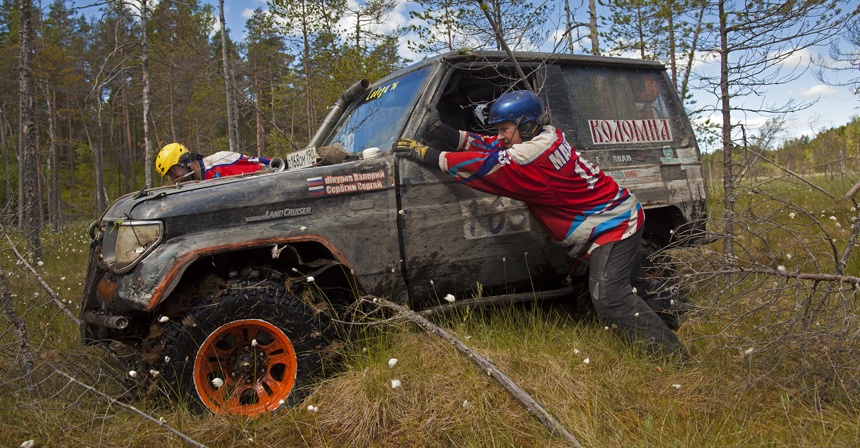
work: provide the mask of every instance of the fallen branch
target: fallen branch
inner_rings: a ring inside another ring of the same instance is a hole
[[[205,448],[207,446],[200,443],[174,428],[165,422],[163,418],[157,419],[132,406],[115,399],[104,393],[84,383],[70,375],[62,371],[51,365],[54,371],[65,377],[71,382],[76,384],[106,400],[113,405],[116,405],[131,411],[145,419],[150,421],[164,428],[190,444],[197,447]]]
[[[849,256],[860,236],[860,214],[853,219],[852,232],[846,242],[846,245],[840,258],[837,262],[837,272],[842,274],[847,266]]]
[[[443,329],[417,313],[402,306],[381,298],[377,298],[373,301],[386,307],[394,309],[423,328],[450,343],[459,351],[469,357],[476,365],[502,385],[512,396],[523,404],[529,412],[549,429],[552,434],[559,435],[567,441],[570,446],[581,448],[582,446],[575,437],[550,414],[532,397],[490,362],[472,350],[459,340]]]
[[[847,200],[852,198],[856,195],[859,190],[860,192],[860,181],[858,181],[842,198],[843,200]]]
[[[16,256],[23,264],[36,278],[43,290],[47,292],[51,298],[52,302],[59,307],[61,311],[65,314],[77,325],[81,325],[82,321],[70,311],[66,305],[62,303],[59,297],[32,267],[17,250],[14,244],[7,234],[5,236]]]
[[[847,275],[806,273],[785,271],[757,268],[739,268],[731,268],[700,272],[695,275],[701,276],[706,274],[709,275],[750,274],[763,274],[805,280],[823,281],[850,284],[860,288],[860,277]]]

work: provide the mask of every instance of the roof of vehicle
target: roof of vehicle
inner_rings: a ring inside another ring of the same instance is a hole
[[[547,61],[569,64],[609,66],[639,67],[650,69],[666,69],[663,63],[656,61],[615,57],[539,52],[514,52],[514,56],[520,63],[549,62]],[[498,51],[477,51],[473,52],[450,52],[431,57],[418,62],[407,68],[407,70],[435,63],[440,60],[450,63],[485,62],[510,62],[510,58],[506,52]]]
[[[665,65],[657,61],[616,57],[555,53],[537,52],[512,52],[519,63],[529,65],[547,62],[585,66],[637,68],[651,70],[666,70]],[[372,86],[380,85],[402,75],[442,61],[449,64],[488,63],[511,63],[509,55],[502,51],[472,51],[470,52],[449,52],[434,56],[417,62],[400,70],[390,73],[386,76],[372,83]]]

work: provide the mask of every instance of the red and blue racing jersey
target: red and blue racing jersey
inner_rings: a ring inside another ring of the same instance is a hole
[[[632,193],[583,157],[567,142],[563,132],[551,126],[545,126],[540,134],[530,140],[505,149],[503,141],[496,136],[486,136],[460,130],[460,152],[441,152],[439,166],[463,184],[487,193],[504,196],[524,202],[536,220],[545,230],[550,238],[565,248],[571,256],[587,258],[594,248],[610,242],[619,241],[632,235],[644,224],[644,215],[641,205]]]
[[[270,159],[266,158],[253,158],[239,153],[228,151],[221,151],[203,158],[202,164],[204,175],[204,179],[210,179],[220,177],[230,176],[260,171],[263,167],[268,166]]]

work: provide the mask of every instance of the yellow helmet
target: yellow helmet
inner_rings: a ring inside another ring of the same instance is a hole
[[[161,149],[156,158],[155,165],[157,171],[161,177],[164,177],[169,169],[180,162],[180,159],[183,154],[189,153],[189,150],[181,144],[177,143],[171,143],[166,145]]]

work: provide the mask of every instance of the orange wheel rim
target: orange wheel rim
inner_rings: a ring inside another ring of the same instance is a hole
[[[297,360],[293,346],[283,331],[266,321],[254,319],[245,319],[231,322],[221,326],[210,334],[199,348],[195,360],[193,374],[195,388],[202,403],[214,413],[227,413],[254,416],[275,410],[284,402],[294,386],[297,369]]]

